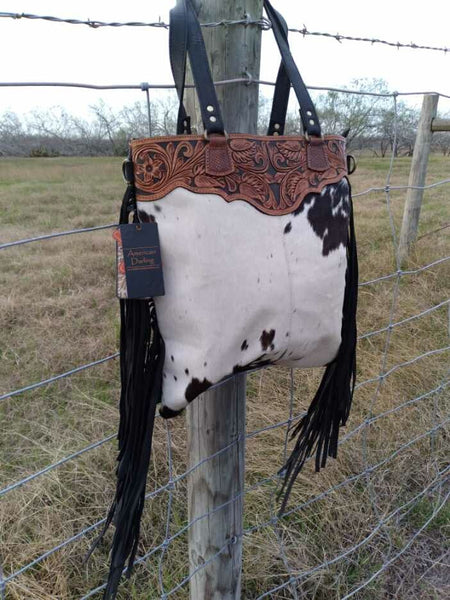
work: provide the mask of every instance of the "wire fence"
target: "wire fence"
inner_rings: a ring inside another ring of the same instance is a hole
[[[160,90],[167,89],[165,90],[175,89],[174,84],[151,84],[147,82],[142,82],[138,84],[109,84],[105,85],[77,82],[0,82],[0,87],[53,87],[74,88],[98,90],[140,90],[146,92],[151,89]],[[442,98],[450,99],[450,95],[442,92],[432,91],[407,91],[377,92],[366,90],[358,90],[354,89],[322,86],[308,85],[307,88],[313,91],[330,91],[355,95],[370,96],[384,98],[394,98],[400,96],[421,96],[430,94],[437,95]],[[242,83],[248,85],[258,85],[275,86],[275,82],[254,78],[250,73],[244,77],[222,80],[218,80],[214,82],[215,86],[219,86]],[[185,88],[194,88],[193,84],[186,83]]]
[[[379,566],[362,581],[358,581],[340,600],[345,600],[356,596],[366,589],[410,548],[443,510],[450,493],[445,491],[450,479],[450,467],[436,467],[434,475],[422,489],[391,510],[380,513],[374,476],[381,472],[388,473],[394,461],[399,460],[408,450],[426,440],[433,440],[449,424],[450,418],[435,411],[433,426],[427,428],[396,447],[380,460],[373,462],[369,460],[369,435],[375,424],[412,406],[419,406],[427,400],[439,398],[448,392],[449,372],[432,388],[377,413],[376,408],[384,387],[393,375],[410,366],[430,358],[448,353],[450,346],[445,344],[388,367],[388,358],[394,332],[439,311],[448,310],[450,299],[444,299],[404,318],[396,318],[403,283],[409,278],[431,271],[448,262],[450,256],[444,256],[414,269],[403,269],[398,259],[395,271],[360,283],[362,289],[370,289],[386,282],[392,283],[388,321],[385,326],[364,332],[359,337],[359,342],[380,338],[380,367],[377,375],[358,382],[355,390],[374,384],[366,417],[341,437],[340,446],[344,446],[353,438],[360,435],[363,467],[355,473],[287,509],[283,515],[277,515],[275,498],[281,482],[279,473],[258,479],[229,501],[215,508],[213,512],[222,510],[231,503],[270,484],[270,517],[243,529],[242,537],[247,539],[266,529],[273,531],[277,541],[278,549],[286,574],[282,581],[257,596],[257,600],[265,598],[304,598],[302,584],[314,575],[325,572],[342,561],[350,561],[353,554],[370,545],[376,536],[385,536],[388,548]],[[360,481],[364,481],[376,521],[369,533],[356,543],[307,569],[299,569],[294,563],[285,540],[285,527],[289,517],[333,496],[336,492]],[[165,422],[168,478],[166,482],[147,494],[147,501],[154,500],[162,494],[167,494],[164,540],[136,560],[136,564],[148,563],[151,558],[158,555],[158,592],[152,590],[152,598],[166,599],[183,590],[197,573],[228,550],[230,543],[236,543],[237,539],[232,540],[210,556],[203,564],[168,588],[163,572],[165,562],[175,541],[181,538],[199,520],[208,518],[212,513],[207,513],[180,526],[172,533],[173,504],[179,491],[177,485],[206,463],[229,451],[240,440],[203,459],[199,463],[179,474],[175,475],[172,452],[173,444],[170,422]],[[396,153],[397,133],[397,97],[403,93],[381,94],[366,92],[371,95],[388,96],[392,98],[394,114],[394,143],[384,186],[369,188],[353,196],[362,199],[375,193],[382,193],[390,226],[393,255],[397,257],[397,236],[392,207],[391,193],[408,190],[411,186],[391,184]],[[9,584],[54,555],[96,531],[106,520],[101,518],[9,573],[0,572],[0,598],[5,599]],[[28,484],[114,440],[116,435],[112,433],[16,481],[11,482],[0,490],[0,498]],[[392,523],[398,523],[424,498],[432,499],[432,512],[408,539],[403,539],[399,549],[392,539]],[[287,457],[290,427],[305,414],[295,412],[296,384],[291,370],[287,419],[246,432],[244,440],[250,440],[271,431],[285,430],[283,454]],[[23,387],[3,393],[0,400],[4,401],[59,381],[117,358],[119,354],[115,353]],[[0,244],[0,250],[10,250],[18,246],[79,234],[89,234],[102,229],[113,228],[114,223],[35,236]],[[116,23],[90,22],[32,15],[0,13],[0,17],[42,19],[91,26],[134,26],[167,27],[165,23]],[[84,87],[99,89],[139,89],[145,91],[152,88],[173,87],[145,84],[130,86],[93,86],[85,84],[31,83],[16,82],[0,85],[21,87],[30,85]],[[94,597],[105,588],[104,583],[77,597],[83,600]],[[274,84],[248,78],[217,82],[222,85],[239,82],[246,84],[259,83]],[[376,40],[333,35],[337,39],[356,39],[401,47],[405,45]],[[450,178],[423,187],[427,190],[450,184]],[[311,89],[332,89],[344,93],[366,93],[344,89],[311,87]],[[306,35],[332,35],[309,32],[305,30],[293,30]],[[204,26],[219,26],[232,24],[220,22]],[[264,20],[245,24],[267,25]],[[447,52],[447,48],[427,48]],[[416,48],[426,48],[413,44],[405,46]],[[403,92],[404,96],[420,92]]]
[[[122,27],[144,27],[169,29],[169,25],[163,21],[149,22],[108,22],[92,19],[85,20],[72,18],[64,18],[53,16],[39,15],[28,13],[22,13],[0,12],[0,18],[4,18],[16,20],[42,20],[53,23],[61,23],[75,25],[84,25],[94,29],[109,27],[117,28]],[[288,31],[300,34],[304,37],[309,36],[321,37],[333,39],[340,43],[343,41],[351,41],[369,43],[372,45],[377,44],[403,49],[407,48],[417,50],[425,50],[442,52],[446,54],[450,49],[445,46],[440,47],[421,44],[385,40],[375,37],[363,37],[344,35],[336,33],[309,31],[306,25],[301,28],[289,28]],[[237,25],[252,26],[257,26],[264,30],[271,29],[271,24],[269,20],[265,18],[251,20],[248,16],[244,19],[230,20],[222,20],[215,22],[211,22],[202,24],[203,28],[228,27]]]

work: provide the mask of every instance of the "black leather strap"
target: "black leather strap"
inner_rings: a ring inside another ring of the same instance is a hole
[[[190,118],[187,114],[183,102],[185,85],[187,50],[188,43],[186,22],[184,19],[184,11],[180,11],[178,6],[170,11],[169,44],[170,63],[175,85],[179,100],[179,107],[177,121],[177,134],[191,134]]]
[[[284,130],[289,98],[291,84],[283,62],[281,62],[276,81],[268,130],[267,135],[284,135]],[[288,32],[288,28],[286,22],[280,13],[277,13],[287,42]]]
[[[199,98],[203,124],[207,133],[224,133],[224,126],[212,79],[202,33],[196,12],[190,0],[179,0],[178,4],[170,13],[170,55],[171,65],[180,104],[177,122],[177,133],[190,133],[190,119],[187,115],[183,103],[187,53],[189,56],[195,84]],[[269,0],[264,0],[264,6],[268,17],[271,22],[274,35],[282,57],[282,61],[277,78],[268,132],[269,135],[282,134],[284,129],[291,83],[300,105],[300,115],[305,132],[312,137],[321,136],[321,128],[315,108],[308,91],[302,79],[291,54],[287,38],[287,26],[285,20],[272,6]]]
[[[284,133],[286,117],[289,99],[290,88],[291,86],[290,81],[283,64],[281,64],[278,72],[273,99],[272,106],[267,135],[283,135]]]
[[[264,0],[264,6],[268,17],[271,22],[274,35],[281,54],[284,67],[297,97],[300,107],[300,115],[305,132],[310,136],[321,137],[321,129],[317,114],[314,105],[307,89],[301,77],[290,51],[288,43],[283,31],[283,19],[272,6],[269,0]]]
[[[213,133],[224,134],[224,125],[209,66],[208,59],[200,26],[195,10],[190,0],[180,0],[170,14],[173,30],[171,38],[171,62],[175,83],[180,100],[180,106],[177,127],[181,127],[187,116],[183,104],[184,85],[185,81],[186,54],[185,47],[189,57],[200,106],[203,124],[205,131],[208,135]],[[184,45],[185,36],[186,34],[186,44]]]
[[[177,134],[191,134],[191,119],[187,114],[184,104],[184,97],[186,70],[187,48],[187,25],[184,19],[184,13],[179,7],[170,10],[169,48],[171,68],[179,100],[179,107],[177,121]],[[275,134],[282,135],[284,131],[290,90],[291,86],[289,78],[282,62],[281,62],[276,83],[267,135]],[[283,17],[279,14],[286,40],[288,33],[287,25]]]

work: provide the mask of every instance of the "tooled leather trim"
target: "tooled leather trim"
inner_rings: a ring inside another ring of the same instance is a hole
[[[340,181],[347,173],[345,139],[340,136],[324,136],[323,147],[329,167],[319,172],[310,168],[307,155],[307,140],[301,136],[253,136],[245,134],[230,134],[228,144],[234,168],[232,172],[226,175],[213,177],[207,174],[205,152],[208,142],[201,136],[176,136],[152,138],[131,141],[131,146],[137,201],[142,202],[159,200],[176,188],[180,187],[196,193],[210,193],[219,195],[229,202],[236,200],[246,201],[262,212],[271,215],[282,215],[295,211],[307,194],[320,192],[326,185]]]

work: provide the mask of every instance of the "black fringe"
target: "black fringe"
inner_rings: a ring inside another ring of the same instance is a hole
[[[116,596],[118,585],[126,563],[128,561],[126,576],[131,575],[139,540],[140,522],[144,505],[147,474],[150,458],[156,406],[161,401],[162,376],[165,354],[165,345],[159,331],[155,308],[153,300],[143,299],[121,299],[120,304],[121,329],[120,334],[120,371],[121,379],[120,418],[118,441],[119,452],[118,457],[116,493],[101,534],[91,547],[87,559],[101,540],[112,521],[116,527],[113,538],[109,574],[103,600],[113,600]],[[133,195],[130,185],[124,197],[120,218],[122,224],[128,222],[128,214],[133,203]]]
[[[351,195],[351,189],[349,189],[350,210],[347,249],[347,263],[341,335],[341,344],[336,358],[327,366],[319,387],[307,413],[292,431],[291,438],[298,437],[295,446],[288,460],[280,472],[285,478],[278,497],[283,496],[279,514],[284,512],[292,487],[307,458],[316,453],[315,464],[316,472],[325,467],[328,455],[336,459],[338,443],[339,428],[346,423],[351,406],[355,384],[356,366],[356,348],[357,336],[356,319],[358,288],[358,264]]]

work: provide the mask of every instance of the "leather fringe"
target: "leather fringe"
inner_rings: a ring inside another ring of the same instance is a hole
[[[346,424],[350,409],[355,385],[356,367],[356,350],[357,336],[356,319],[358,288],[358,264],[351,195],[350,188],[350,204],[349,227],[347,247],[347,262],[340,347],[336,358],[327,366],[319,387],[307,413],[292,431],[290,439],[297,438],[293,451],[279,474],[285,477],[278,497],[283,496],[279,514],[284,512],[293,485],[306,460],[315,453],[315,470],[325,467],[328,455],[336,459],[338,444],[339,428]]]
[[[125,565],[128,560],[126,572],[128,578],[131,574],[139,542],[140,522],[144,505],[147,474],[150,458],[156,406],[161,400],[163,366],[165,357],[165,346],[159,330],[154,302],[150,299],[120,299],[120,374],[121,378],[120,419],[118,435],[118,457],[116,493],[102,531],[93,544],[85,560],[87,559],[104,536],[111,523],[116,525],[112,544],[109,574],[103,600],[114,600]],[[129,211],[133,209],[134,199],[130,185],[124,196],[120,218],[120,223],[127,223]]]
[[[113,520],[116,527],[112,544],[109,576],[103,600],[111,600],[115,598],[119,582],[127,559],[128,563],[126,573],[128,578],[131,574],[139,542],[140,522],[144,505],[147,474],[150,458],[156,406],[161,400],[162,375],[165,355],[164,343],[158,329],[155,307],[152,300],[121,300],[121,368],[122,390],[120,402],[120,421],[118,437],[119,447],[116,493],[101,536],[102,537]]]

